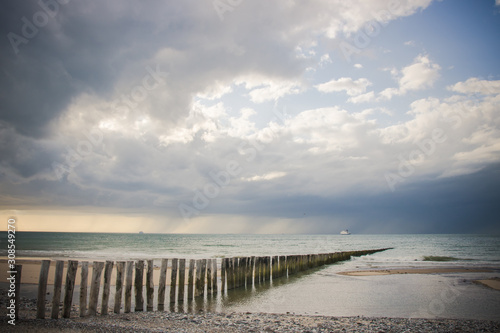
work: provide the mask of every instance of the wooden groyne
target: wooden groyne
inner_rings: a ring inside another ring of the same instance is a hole
[[[166,306],[171,311],[175,311],[176,305],[180,309],[185,302],[191,302],[198,298],[225,296],[233,289],[244,288],[250,289],[273,280],[286,278],[300,272],[346,260],[352,257],[373,254],[387,249],[370,250],[298,255],[231,257],[218,259],[161,259],[159,270],[159,283],[155,286],[153,276],[155,269],[153,260],[92,262],[92,275],[89,277],[89,261],[55,261],[55,275],[50,313],[51,319],[57,319],[60,315],[65,318],[70,317],[77,274],[80,274],[79,296],[79,316],[106,315],[110,309],[115,313],[125,312],[153,311],[155,303],[159,311],[164,311]],[[47,317],[46,300],[48,278],[51,260],[43,260],[41,264],[38,287],[37,318],[42,319]],[[63,269],[67,267],[65,279],[64,295],[62,295]],[[114,281],[114,296],[111,300],[112,283]],[[167,274],[170,266],[170,275]]]

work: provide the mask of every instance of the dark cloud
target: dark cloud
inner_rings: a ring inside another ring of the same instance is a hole
[[[323,54],[334,57],[326,45],[332,36],[355,31],[372,18],[373,11],[386,9],[386,1],[372,1],[356,8],[356,16],[348,5],[333,5],[329,2],[299,3],[245,1],[220,18],[211,1],[148,1],[93,1],[49,2],[54,7],[42,9],[39,1],[5,1],[0,4],[0,98],[0,182],[3,207],[87,207],[134,210],[146,214],[162,214],[180,220],[179,204],[191,202],[195,193],[214,181],[209,174],[225,170],[228,161],[237,161],[241,169],[198,216],[245,216],[258,219],[263,226],[266,219],[289,219],[310,232],[336,232],[341,225],[362,232],[467,232],[497,230],[498,166],[494,148],[498,130],[493,120],[497,109],[494,95],[478,97],[470,116],[454,113],[463,97],[422,99],[416,103],[409,94],[401,104],[413,110],[402,122],[381,128],[373,111],[355,113],[337,106],[339,92],[326,97],[305,92],[321,81],[338,80],[338,58],[327,70],[318,65]],[[415,171],[390,193],[383,173],[396,173],[400,164],[399,156],[408,157],[434,128],[443,128],[447,139],[437,144]],[[162,72],[160,84],[130,105],[123,101],[139,90],[152,70]],[[295,113],[272,128],[268,123],[279,98],[281,105],[290,103]],[[220,100],[196,95],[221,88],[235,92]],[[406,6],[401,15],[406,16],[429,4],[423,0]],[[242,146],[249,150],[257,140],[262,147],[251,160],[240,151]],[[241,107],[251,107],[248,118],[241,116]],[[98,132],[99,142],[92,141],[87,134]],[[57,176],[53,165],[61,166],[65,172]],[[439,178],[442,174],[457,174],[462,176]],[[361,78],[346,78],[351,83]],[[477,173],[469,172],[488,165]]]

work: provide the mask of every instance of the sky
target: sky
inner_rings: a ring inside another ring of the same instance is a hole
[[[352,233],[500,233],[500,0],[359,0],[269,1],[251,0],[167,1],[76,1],[62,0],[20,1],[9,0],[0,2],[0,173],[0,230],[6,230],[8,217],[15,217],[19,231],[208,233],[338,233],[347,227]]]

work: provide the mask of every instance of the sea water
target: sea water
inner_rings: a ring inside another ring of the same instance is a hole
[[[207,311],[291,313],[316,315],[355,316],[414,317],[434,318],[438,317],[500,320],[500,292],[474,283],[474,280],[500,277],[500,236],[490,235],[271,235],[214,235],[66,233],[45,233],[24,232],[16,234],[16,258],[39,257],[54,259],[119,260],[154,259],[157,264],[160,258],[218,258],[238,256],[265,256],[320,253],[385,248],[393,249],[315,269],[286,278],[279,279],[245,290],[232,290],[229,295],[196,305]],[[369,276],[346,276],[337,273],[353,270],[407,268],[442,267],[485,268],[490,272]],[[1,233],[0,255],[6,256],[6,233]]]
[[[16,257],[39,257],[55,259],[125,260],[144,259],[175,258],[197,259],[202,258],[217,258],[239,256],[264,256],[325,253],[343,251],[385,248],[393,248],[393,250],[362,258],[368,266],[386,265],[390,266],[429,265],[491,266],[498,266],[500,262],[500,235],[495,235],[361,235],[297,235],[283,234],[279,235],[231,234],[130,234],[108,233],[65,233],[43,232],[19,232],[16,236]],[[1,232],[0,239],[5,246],[0,246],[0,255],[7,256],[7,233]],[[425,257],[439,257],[432,261],[425,261]]]

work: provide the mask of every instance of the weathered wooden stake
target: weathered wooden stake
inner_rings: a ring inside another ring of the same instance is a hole
[[[195,286],[195,282],[194,284],[195,278],[195,261],[194,259],[190,259],[189,263],[188,278],[188,301],[191,301],[193,298],[193,290]]]
[[[112,261],[106,261],[105,265],[104,276],[103,290],[101,306],[101,315],[107,315],[108,313],[108,308],[110,291],[111,281],[111,276],[114,264],[114,262]]]
[[[196,274],[195,291],[195,295],[193,296],[197,297],[200,296],[201,292],[201,283],[202,269],[201,260],[199,259],[197,260],[196,261]]]
[[[58,319],[59,312],[60,308],[60,300],[62,284],[64,265],[64,261],[62,261],[58,260],[57,262],[56,260],[56,267],[54,283],[53,296],[52,302],[51,317],[53,319]]]
[[[235,289],[237,284],[237,280],[236,276],[237,274],[237,270],[238,258],[233,257],[231,260],[231,281],[232,289]]]
[[[217,276],[217,259],[215,258],[213,259],[212,260],[212,273],[213,275],[212,280],[213,288],[214,293],[217,293],[218,289]]]
[[[178,259],[175,258],[171,260],[171,274],[170,293],[170,302],[171,304],[175,303],[176,299],[176,285],[177,273]]]
[[[200,296],[203,296],[205,293],[205,289],[207,266],[207,259],[202,259],[201,262],[202,267],[201,268],[202,272],[201,273]]]
[[[210,295],[212,294],[212,259],[207,259],[207,264],[206,262],[207,268],[206,266],[207,274],[207,294]]]
[[[148,260],[147,263],[146,284],[146,297],[147,311],[153,311],[154,287],[153,275],[154,269],[154,264],[153,260]]]
[[[165,300],[166,280],[166,276],[168,264],[168,259],[162,259],[161,261],[160,274],[157,300],[158,306],[158,310],[163,312],[164,308]]]
[[[225,294],[226,290],[226,272],[227,262],[227,258],[222,258],[221,261],[221,294]]]
[[[134,262],[132,261],[127,261],[127,265],[125,268],[126,273],[125,278],[125,303],[123,312],[128,313],[133,310],[132,309],[132,278],[134,274]]]
[[[252,287],[253,263],[253,257],[248,257],[247,261],[246,274],[246,286],[247,288],[251,288]]]
[[[87,313],[87,305],[88,283],[88,263],[89,262],[85,261],[81,263],[81,269],[80,290],[79,303],[80,317],[84,317]]]
[[[47,283],[48,275],[50,264],[50,260],[42,260],[39,277],[38,291],[37,304],[37,319],[45,319],[45,300],[47,287]]]
[[[120,261],[116,263],[116,273],[115,292],[114,309],[114,313],[119,314],[120,312],[122,297],[123,292],[124,276],[125,263],[124,261]]]
[[[178,293],[178,301],[183,303],[184,299],[185,279],[186,263],[186,259],[179,259],[179,274]]]
[[[227,276],[227,290],[230,290],[234,288],[234,268],[233,264],[234,262],[234,258],[227,258],[226,274]]]
[[[65,291],[63,303],[63,309],[62,314],[63,318],[70,318],[72,302],[73,298],[73,294],[78,266],[78,261],[74,261],[70,260],[68,263],[66,278],[65,287]]]
[[[258,283],[260,284],[262,281],[263,272],[262,265],[262,257],[256,257],[256,275]]]
[[[279,256],[279,277],[286,275],[286,256]]]
[[[144,262],[144,260],[138,260],[135,265],[135,277],[134,281],[135,293],[135,306],[134,310],[135,312],[144,311],[144,307],[143,286]]]
[[[234,279],[233,288],[235,289],[239,287],[239,270],[240,258],[235,258],[237,257],[233,258]]]
[[[244,287],[245,285],[245,279],[246,259],[247,258],[243,257],[238,259],[238,287]]]
[[[133,276],[134,262],[132,261],[127,261],[126,266],[125,287],[125,296],[124,313],[128,313],[131,312],[132,289]]]
[[[272,259],[272,278],[273,280],[279,277],[278,269],[278,256],[273,256]]]
[[[96,315],[97,311],[98,299],[100,287],[102,271],[105,263],[94,261],[93,264],[93,270],[91,282],[90,296],[89,301],[88,311],[88,315]]]

